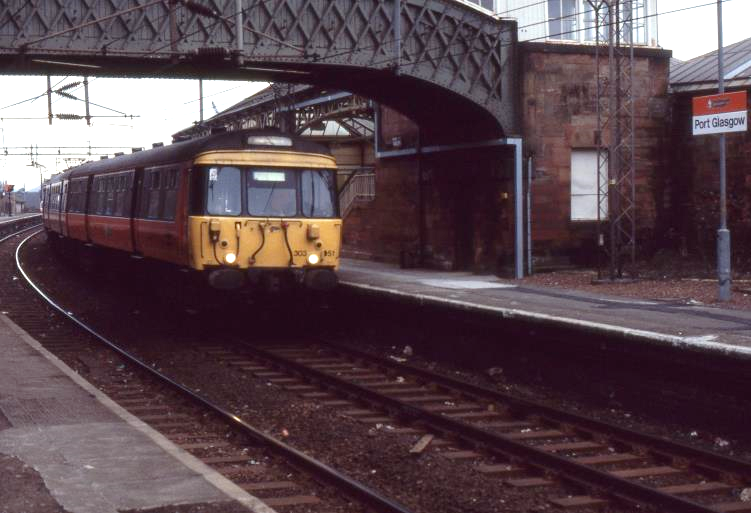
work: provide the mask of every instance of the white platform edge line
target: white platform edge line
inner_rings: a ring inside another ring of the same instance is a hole
[[[577,327],[651,342],[659,342],[677,347],[689,347],[718,353],[726,355],[733,354],[751,358],[751,348],[713,341],[716,337],[712,335],[685,337],[644,330],[630,328],[591,321],[508,308],[474,304],[466,301],[451,299],[425,294],[410,293],[390,288],[340,280],[340,284],[360,289],[389,294],[406,298],[456,306],[464,309],[499,313],[502,318],[531,320]]]
[[[0,313],[0,319],[16,334],[25,342],[88,393],[95,397],[101,404],[129,425],[145,435],[166,452],[185,466],[198,474],[212,485],[230,498],[237,501],[254,513],[279,513],[238,486],[191,454],[177,446],[162,434],[155,430],[120,406],[105,394],[77,373],[61,360],[47,350],[35,339],[16,324],[6,315]]]

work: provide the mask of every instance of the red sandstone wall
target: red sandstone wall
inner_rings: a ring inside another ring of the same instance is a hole
[[[718,136],[693,136],[691,125],[692,120],[691,101],[693,94],[678,94],[674,99],[672,130],[672,138],[668,155],[669,163],[665,186],[667,200],[665,204],[664,231],[668,234],[667,247],[704,258],[710,268],[714,266],[716,231],[719,226],[719,155]],[[751,132],[726,134],[726,142],[728,189],[728,225],[731,231],[733,256],[736,264],[747,270],[751,264]],[[696,92],[696,97],[714,92]]]
[[[396,262],[406,253],[416,253],[420,236],[419,207],[423,205],[423,241],[424,264],[430,267],[498,272],[510,268],[513,252],[513,154],[501,150],[476,150],[451,152],[413,157],[381,159],[376,164],[376,201],[355,209],[345,222],[345,253]],[[525,44],[521,53],[522,114],[525,154],[533,153],[536,170],[533,186],[533,237],[536,257],[562,256],[573,261],[585,261],[593,256],[595,227],[590,223],[570,222],[570,161],[572,148],[594,148],[596,81],[592,48],[542,44]],[[637,59],[635,70],[638,222],[641,245],[649,246],[662,198],[665,194],[662,147],[665,143],[665,120],[668,110],[667,87],[669,53],[651,50],[643,52]],[[393,110],[381,108],[381,137],[384,145],[399,137],[402,148],[415,147],[419,133],[416,124]],[[420,165],[423,177],[422,194],[419,188]]]
[[[535,171],[532,189],[533,240],[535,256],[541,259],[564,257],[576,262],[592,262],[596,229],[593,222],[570,221],[571,149],[596,149],[595,132],[597,127],[596,106],[597,88],[594,55],[590,47],[580,47],[581,53],[574,53],[576,47],[544,44],[525,44],[521,55],[522,77],[522,111],[525,155],[533,154]],[[636,171],[637,231],[638,248],[643,252],[651,249],[656,217],[656,189],[662,169],[662,148],[666,141],[666,127],[669,103],[667,94],[669,55],[662,51],[642,50],[637,53],[634,70]],[[604,133],[605,141],[609,140],[609,133]],[[607,59],[602,66],[605,74]]]
[[[418,231],[417,208],[417,174],[414,158],[378,161],[376,167],[376,196],[374,201],[357,205],[345,220],[343,236],[344,240],[344,255],[348,256],[393,262],[398,262],[403,251],[407,251],[416,244]]]

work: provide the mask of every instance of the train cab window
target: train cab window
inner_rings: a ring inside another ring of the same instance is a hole
[[[297,191],[294,172],[286,170],[267,170],[255,169],[248,172],[248,210],[251,216],[260,216],[289,217],[297,215]]]
[[[241,213],[242,198],[241,197],[241,170],[235,167],[225,166],[223,167],[210,167],[208,170],[208,181],[207,210],[209,215],[231,215],[236,216]]]
[[[306,170],[301,173],[301,189],[302,211],[303,216],[308,217],[327,218],[336,216],[334,197],[335,191],[335,175],[333,171],[329,170]]]

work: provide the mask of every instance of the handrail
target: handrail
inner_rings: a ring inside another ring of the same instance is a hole
[[[346,183],[339,195],[340,208],[342,213],[343,218],[347,216],[353,207],[356,201],[371,201],[375,199],[375,173],[371,172],[357,172]]]

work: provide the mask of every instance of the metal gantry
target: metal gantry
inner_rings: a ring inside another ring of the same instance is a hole
[[[633,276],[635,272],[636,248],[636,199],[635,118],[633,80],[634,60],[634,12],[642,3],[635,0],[587,0],[595,13],[596,44],[597,108],[598,127],[597,132],[598,158],[598,212],[597,243],[609,260],[609,276],[611,280],[622,278],[626,269]],[[607,67],[602,66],[604,48],[607,48]],[[599,265],[597,274],[601,274],[603,265]]]
[[[183,0],[0,0],[0,73],[70,74],[138,76],[167,76],[257,79],[310,83],[352,91],[428,115],[440,104],[481,120],[491,121],[504,132],[514,132],[516,121],[514,96],[515,22],[496,18],[455,0]]]
[[[344,91],[328,91],[314,86],[282,83],[277,83],[230,108],[205,121],[175,134],[176,138],[205,136],[217,129],[232,131],[250,128],[274,128],[304,136],[307,131],[313,132],[321,131],[320,126],[328,122],[335,122],[345,129],[350,139],[372,139],[374,135],[374,117],[373,102],[365,97]]]

